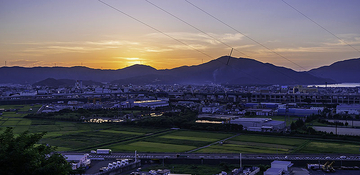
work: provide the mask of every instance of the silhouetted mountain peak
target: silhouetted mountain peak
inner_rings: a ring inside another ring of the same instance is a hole
[[[288,68],[280,67],[267,63],[263,63],[253,59],[245,58],[238,58],[227,56],[223,56],[202,64],[198,65],[177,67],[172,69],[158,70],[150,66],[137,64],[122,69],[114,70],[108,70],[94,69],[80,66],[70,67],[48,67],[26,68],[17,67],[9,68],[0,68],[0,74],[5,76],[0,79],[0,83],[32,83],[40,81],[50,77],[47,81],[54,84],[66,83],[63,79],[82,80],[84,81],[89,80],[99,82],[105,82],[128,83],[136,84],[157,83],[172,84],[176,83],[187,84],[202,84],[206,83],[229,84],[308,84],[321,83],[329,80],[320,78],[311,75],[306,72],[297,72]],[[58,82],[53,82],[55,78]]]
[[[148,70],[158,70],[150,66],[146,65],[139,64],[135,64],[130,66],[129,66],[123,69],[124,70],[132,69],[133,70],[145,70],[143,69]]]

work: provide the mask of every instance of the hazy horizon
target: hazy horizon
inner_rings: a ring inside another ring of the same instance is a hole
[[[97,68],[89,67],[85,65],[80,65],[64,66],[58,65],[60,66],[16,66],[18,65],[10,66],[1,66],[0,68],[9,67],[15,67],[32,68],[47,68],[62,67],[66,68],[77,67],[84,67],[92,69],[109,70],[117,70],[126,68],[138,65],[147,66],[149,66],[156,69],[157,70],[162,70],[173,69],[186,66],[195,66],[207,63],[213,60],[209,60],[209,61],[203,63],[191,65],[181,65],[176,67],[170,68],[158,69],[150,65],[144,64],[135,64],[124,66],[126,67],[112,69],[110,68]],[[327,65],[323,65],[319,67],[315,67],[311,69],[316,69],[325,66],[329,66],[334,63],[331,63]],[[339,60],[342,61],[354,59],[358,59],[356,58],[349,58],[351,59]],[[289,69],[291,69],[298,72],[302,72],[302,70],[295,70],[291,68]],[[275,65],[275,66],[289,68],[284,66]],[[310,69],[308,70],[304,70],[307,71],[312,70]],[[214,60],[218,59],[219,58],[215,58]],[[251,58],[245,58],[248,59],[253,59]],[[239,58],[234,58],[237,59],[241,59]],[[264,63],[266,62],[261,62]],[[223,57],[222,55],[221,57]],[[254,58],[253,60],[255,60]],[[257,59],[256,61],[258,61]],[[270,64],[272,64],[271,62]]]

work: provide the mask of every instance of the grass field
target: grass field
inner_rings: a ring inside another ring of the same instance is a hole
[[[15,117],[20,118],[25,116],[30,113],[34,113],[42,106],[40,105],[0,105],[0,109],[8,110],[15,109],[17,110],[17,112],[13,111],[3,112],[2,118],[3,117],[8,117],[13,118]]]
[[[104,124],[82,123],[51,120],[31,119],[23,118],[26,114],[18,114],[15,112],[4,112],[0,119],[0,133],[7,127],[14,127],[14,134],[19,134],[28,130],[33,133],[47,132],[41,141],[41,143],[49,144],[54,146],[58,146],[58,151],[66,151],[77,150],[105,143],[132,138],[136,137],[140,135],[145,135],[150,133],[157,132],[162,129],[131,127],[120,125]],[[9,106],[1,106],[0,108],[9,109],[14,109],[15,108],[19,110],[26,111],[33,107],[29,105],[25,106],[19,106],[11,105]]]
[[[139,141],[135,142],[125,143],[126,144],[121,143],[112,145],[109,147],[114,151],[132,151],[137,150],[143,152],[183,152],[207,145],[214,142],[221,140],[228,137],[232,136],[233,134],[218,133],[212,132],[185,131],[179,130],[181,131],[175,131],[161,135],[157,136],[144,138]]]
[[[233,138],[229,140],[224,142],[222,145],[218,144],[202,149],[196,152],[207,153],[217,153],[215,152],[224,153],[240,153],[238,152],[247,153],[290,153],[294,151],[298,147],[307,142],[307,139],[298,139],[283,137],[266,136],[256,135],[247,135],[243,134]]]
[[[162,136],[160,138],[172,139],[185,140],[199,141],[214,142],[218,140],[224,139],[233,135],[233,134],[216,133],[210,132],[206,132],[188,131],[179,131],[174,133]]]
[[[246,142],[266,143],[272,144],[287,145],[294,146],[298,146],[308,140],[304,139],[297,139],[286,137],[267,136],[255,135],[242,135],[235,137],[232,140]]]
[[[304,148],[299,151],[301,153],[344,153],[359,154],[360,152],[360,146],[357,144],[335,142],[315,141],[311,141],[311,142],[304,147]]]
[[[272,147],[266,147],[266,145],[243,144],[240,145],[238,144],[226,144],[222,145],[214,145],[210,147],[202,149],[196,152],[203,153],[248,153],[279,153],[277,154],[289,153],[289,149]]]
[[[34,112],[40,105],[36,106],[26,105],[11,105],[7,106],[0,106],[0,109],[16,109],[22,112],[21,114],[14,112],[4,112],[0,119],[0,133],[7,127],[13,127],[16,135],[28,130],[33,133],[47,132],[40,143],[46,143],[58,147],[58,151],[89,151],[90,149],[105,148],[109,148],[116,152],[119,151],[127,151],[131,152],[135,150],[142,152],[183,152],[207,145],[229,137],[235,135],[235,133],[224,133],[205,131],[174,130],[161,133],[157,132],[168,130],[163,128],[139,127],[130,126],[107,123],[100,124],[90,123],[83,123],[64,121],[32,119],[24,118],[27,112]],[[276,136],[268,136],[252,134],[242,134],[226,141],[222,145],[218,144],[196,151],[203,153],[306,153],[359,153],[360,144],[333,141],[329,140],[314,140],[303,138],[295,138]],[[273,120],[280,120],[282,117],[277,118],[272,116]]]
[[[197,148],[194,146],[183,145],[177,144],[170,144],[162,143],[150,142],[138,141],[140,142],[135,142],[125,145],[115,145],[108,148],[112,149],[114,151],[124,151],[131,152],[135,150],[137,150],[140,152],[183,152]]]

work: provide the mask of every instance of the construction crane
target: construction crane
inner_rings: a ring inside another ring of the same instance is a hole
[[[95,105],[97,100],[100,104],[101,102],[101,98],[99,98],[93,97],[95,98],[88,97],[88,102],[86,103],[90,103],[91,99],[93,101],[93,105],[94,103]]]
[[[330,162],[326,162],[323,166],[323,171],[326,172],[335,172],[335,170],[332,166],[335,161],[332,161],[329,165],[328,163]]]
[[[322,167],[323,171],[325,171],[326,167],[329,163],[328,160]]]

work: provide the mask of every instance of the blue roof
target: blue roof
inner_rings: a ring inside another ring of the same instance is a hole
[[[265,121],[264,125],[278,125],[283,124],[286,122],[284,121],[277,121],[274,120],[266,122]]]
[[[292,116],[309,116],[313,114],[318,114],[319,112],[319,110],[317,109],[301,109],[295,108],[292,108],[288,109],[287,115]],[[286,109],[282,108],[278,109],[278,115],[286,115]]]

